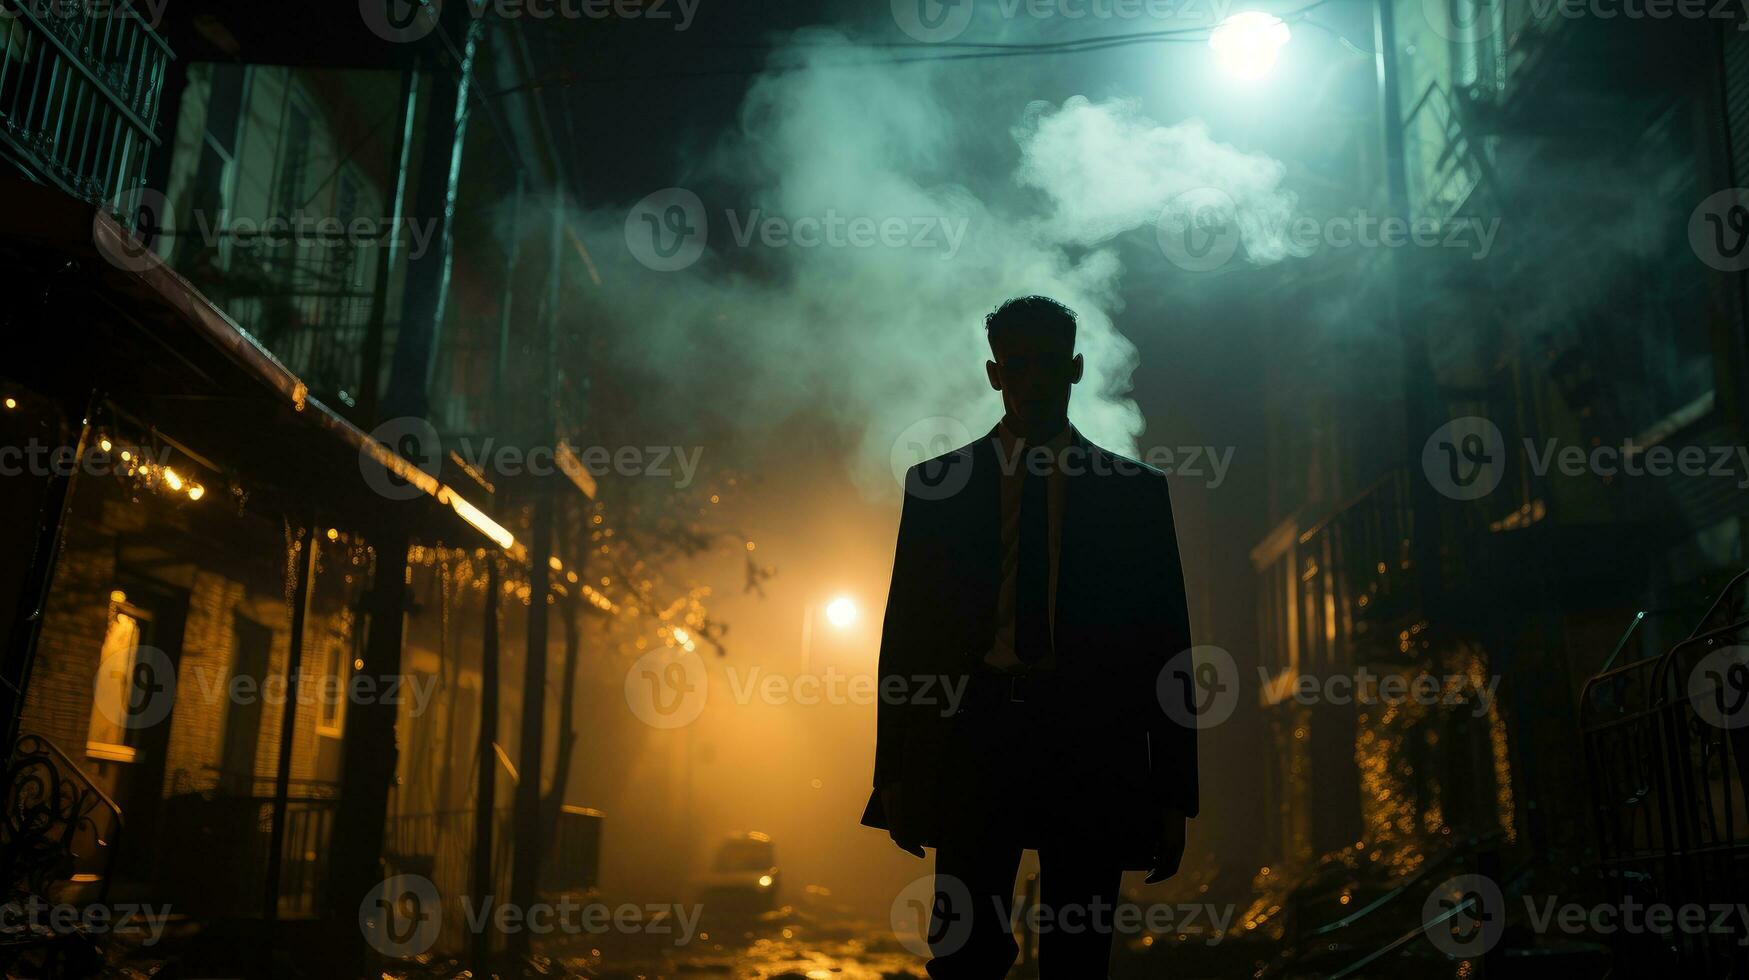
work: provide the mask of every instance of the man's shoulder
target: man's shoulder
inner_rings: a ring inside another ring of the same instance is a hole
[[[928,458],[910,466],[904,476],[904,487],[907,498],[923,501],[941,501],[951,499],[969,483],[980,445],[989,438],[982,437],[964,445]]]
[[[1166,481],[1166,473],[1157,467],[1098,445],[1083,438],[1088,453],[1089,471],[1094,473],[1136,477],[1149,484],[1155,479]]]

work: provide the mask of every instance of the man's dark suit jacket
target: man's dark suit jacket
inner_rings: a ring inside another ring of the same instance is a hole
[[[1066,504],[1060,538],[1055,636],[1057,666],[1046,681],[1055,711],[1049,749],[1026,761],[1032,778],[1021,794],[1047,811],[1048,837],[1101,845],[1126,868],[1149,869],[1167,806],[1194,817],[1199,809],[1195,730],[1182,711],[1163,710],[1161,674],[1170,659],[1191,647],[1189,620],[1167,482],[1163,472],[1095,446],[1077,432],[1067,455]],[[918,676],[961,678],[981,672],[994,635],[1002,547],[1000,521],[1001,449],[993,431],[981,440],[910,468],[879,655],[882,690],[916,691]],[[948,718],[938,706],[882,695],[878,711],[874,790],[862,823],[887,830],[880,789],[894,780],[925,846],[937,846],[951,822],[965,815],[966,754],[954,752],[967,712]]]

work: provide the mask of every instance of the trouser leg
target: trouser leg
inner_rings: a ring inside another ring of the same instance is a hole
[[[1109,975],[1116,905],[1120,900],[1121,869],[1107,859],[1082,853],[1072,846],[1046,847],[1040,851],[1041,905],[1039,956],[1040,980],[1099,980]]]
[[[1019,951],[1012,932],[1012,906],[1014,885],[1022,850],[1019,845],[989,840],[946,845],[937,850],[935,891],[929,937],[933,958],[926,964],[929,975],[936,980],[996,980],[1006,976]]]

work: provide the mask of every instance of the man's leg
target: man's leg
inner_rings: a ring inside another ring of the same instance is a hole
[[[1121,870],[1107,859],[1094,856],[1072,846],[1047,846],[1040,851],[1041,904],[1044,908],[1039,941],[1040,980],[1101,980],[1108,977],[1116,906],[1120,899]]]
[[[1011,922],[1014,885],[1022,850],[1018,843],[1009,844],[991,840],[945,845],[937,850],[935,893],[929,935],[933,957],[927,964],[928,975],[935,980],[998,980],[1006,976],[1018,953]]]

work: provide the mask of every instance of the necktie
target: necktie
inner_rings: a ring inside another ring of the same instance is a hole
[[[1048,478],[1046,469],[1029,454],[1021,499],[1019,528],[1020,552],[1017,577],[1015,650],[1017,658],[1028,664],[1036,663],[1050,652],[1052,643],[1049,615],[1049,537]]]

